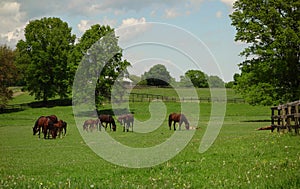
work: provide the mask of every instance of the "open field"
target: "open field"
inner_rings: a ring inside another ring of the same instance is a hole
[[[81,137],[75,123],[71,106],[58,106],[50,108],[29,108],[22,111],[4,114],[0,114],[0,188],[300,188],[300,136],[296,136],[294,133],[280,134],[267,131],[258,131],[254,129],[270,124],[270,107],[257,106],[253,107],[246,104],[227,104],[226,115],[222,129],[213,145],[204,153],[198,153],[199,144],[206,128],[210,114],[210,103],[200,103],[200,120],[195,126],[199,128],[186,148],[173,158],[157,166],[137,169],[118,166],[110,163],[97,156],[85,143]],[[156,145],[164,141],[174,132],[167,128],[167,118],[161,127],[150,133],[142,134],[133,132],[123,133],[120,125],[117,123],[117,133],[109,132],[112,137],[126,145],[134,147],[144,147]],[[41,115],[49,115],[56,114],[59,118],[68,122],[67,136],[61,139],[51,140],[44,140],[32,135],[32,127],[36,119]],[[136,119],[145,120],[150,118],[147,102],[130,103],[130,108],[135,114]],[[168,113],[180,110],[180,103],[172,102],[165,103]],[[30,97],[25,94],[16,97],[15,102],[20,102],[20,98],[30,101]],[[111,105],[103,105],[102,110],[111,110]],[[192,119],[192,113],[186,117]],[[184,130],[179,132],[190,132]]]

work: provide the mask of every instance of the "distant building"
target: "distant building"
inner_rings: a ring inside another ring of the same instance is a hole
[[[133,82],[132,80],[125,76],[120,80],[122,84],[125,88],[132,88]]]

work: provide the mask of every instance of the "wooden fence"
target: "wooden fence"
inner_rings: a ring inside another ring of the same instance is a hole
[[[160,95],[151,94],[141,93],[130,93],[129,99],[126,100],[129,100],[131,102],[150,102],[154,100],[161,100],[167,102],[210,102],[218,102],[237,103],[246,103],[244,99],[240,98],[226,98],[228,99],[223,98],[219,98],[201,97],[180,97],[182,98],[176,97],[172,97]],[[122,99],[125,100],[127,99]]]
[[[288,131],[292,131],[290,130],[294,129],[296,134],[299,134],[300,116],[300,100],[296,101],[281,105],[277,106],[271,107],[271,123],[272,131],[276,128],[278,132],[287,130]]]

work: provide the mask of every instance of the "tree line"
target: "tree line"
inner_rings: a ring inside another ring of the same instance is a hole
[[[178,87],[187,87],[206,88],[210,87],[211,88],[221,88],[225,86],[229,88],[233,87],[232,86],[232,82],[225,83],[220,77],[216,76],[210,76],[204,73],[203,71],[199,70],[190,70],[186,71],[184,75],[180,77],[180,81],[176,81],[174,80],[176,79],[171,77],[170,73],[165,66],[161,64],[157,64],[152,67],[141,76],[141,78],[137,78],[138,82],[139,85],[160,86],[168,86],[170,85]]]
[[[108,47],[115,50],[114,56],[100,64],[105,65],[100,76],[96,80],[96,102],[100,102],[104,98],[110,98],[111,87],[119,75],[126,75],[130,62],[122,59],[122,50],[117,44],[119,39],[115,36],[114,29],[109,26],[92,25],[76,43],[76,36],[71,33],[71,29],[67,23],[58,18],[41,18],[43,19],[30,21],[25,30],[25,39],[18,42],[15,51],[4,45],[0,46],[0,103],[3,107],[11,97],[12,93],[7,87],[17,84],[21,85],[39,100],[46,101],[50,98],[58,96],[63,99],[70,95],[75,73],[83,57],[87,56],[86,63],[91,64],[100,60],[106,60],[100,55],[87,52],[92,45],[104,36],[111,35],[110,39],[113,46]],[[233,25],[236,29],[235,41],[242,42],[249,45],[239,54],[246,59],[238,65],[241,72],[234,75],[233,81],[225,85],[231,86],[244,97],[246,101],[253,105],[259,104],[272,105],[300,99],[300,2],[295,0],[262,0],[258,1],[238,0],[234,2],[233,11],[230,16]],[[217,76],[208,76],[200,70],[188,70],[180,79],[179,85],[188,86],[192,84],[197,87],[218,86],[225,84]],[[163,66],[159,65],[142,74],[142,81],[149,85],[164,85],[173,80]],[[103,49],[104,44],[99,43],[98,48]]]

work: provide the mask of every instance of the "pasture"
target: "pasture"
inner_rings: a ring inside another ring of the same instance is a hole
[[[300,188],[300,137],[292,133],[280,134],[276,132],[264,131],[256,131],[255,129],[270,124],[270,108],[261,106],[251,106],[247,104],[227,104],[226,115],[223,126],[214,144],[204,153],[198,153],[199,144],[206,128],[210,114],[210,103],[200,103],[200,117],[195,134],[185,149],[173,158],[157,166],[146,168],[126,168],[109,163],[98,156],[87,146],[81,137],[75,123],[71,106],[59,106],[48,108],[28,108],[22,111],[10,113],[0,114],[0,188]],[[169,130],[166,116],[165,122],[153,132],[143,134],[132,132],[122,132],[122,127],[117,123],[117,132],[109,132],[112,137],[126,145],[134,147],[144,147],[156,145],[167,139],[174,131]],[[68,123],[67,135],[61,139],[42,139],[32,135],[32,127],[36,119],[41,115],[49,115],[54,114]],[[150,102],[136,102],[130,104],[130,108],[135,114],[135,119],[146,120],[150,118],[148,107]],[[176,112],[181,107],[179,102],[165,102],[168,112]],[[27,101],[32,100],[26,93],[14,98],[14,102]],[[111,109],[110,104],[106,104],[102,108],[103,112]],[[193,115],[186,115],[189,120]],[[175,132],[190,132],[184,130]]]

